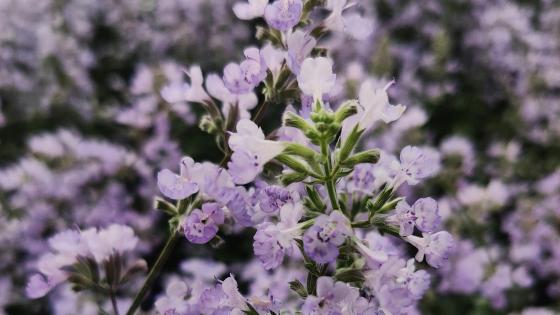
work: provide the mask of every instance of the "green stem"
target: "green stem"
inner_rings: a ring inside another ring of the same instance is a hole
[[[171,234],[166,243],[155,263],[144,282],[140,290],[135,297],[132,304],[125,315],[133,315],[140,306],[141,303],[162,268],[167,261],[177,242],[179,238],[180,232],[176,231]]]
[[[333,210],[337,210],[341,208],[339,208],[338,199],[336,191],[335,184],[333,179],[331,154],[330,149],[325,141],[321,141],[321,150],[323,157],[326,157],[326,160],[323,165],[325,174],[325,181],[329,197]]]
[[[119,312],[117,304],[116,297],[113,291],[111,290],[110,298],[111,300],[112,305],[114,312],[115,315],[119,315]]]

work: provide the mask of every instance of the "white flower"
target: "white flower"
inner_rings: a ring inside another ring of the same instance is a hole
[[[254,122],[248,119],[242,119],[237,123],[236,130],[238,132],[231,134],[228,142],[230,147],[233,151],[242,150],[246,150],[257,156],[258,161],[263,164],[271,160],[278,155],[285,149],[286,145],[285,143],[271,140],[266,140],[263,132]]]
[[[164,86],[161,90],[160,93],[162,97],[166,102],[174,104],[186,101],[193,102],[202,102],[210,98],[203,87],[204,80],[201,69],[198,65],[194,65],[186,72],[189,76],[191,81],[190,86],[188,83],[181,81],[173,81]]]
[[[300,72],[297,77],[299,87],[304,94],[313,96],[314,100],[320,100],[324,94],[328,94],[333,88],[336,80],[336,76],[333,72],[333,64],[331,59],[324,57],[319,57],[315,58],[307,58],[303,61]]]
[[[361,84],[359,95],[359,102],[358,113],[346,119],[343,124],[343,128],[341,137],[344,141],[356,124],[358,124],[358,129],[367,131],[371,129],[378,120],[383,120],[386,124],[394,121],[401,117],[406,108],[404,105],[390,105],[386,91],[393,83],[393,81],[386,85],[384,89],[377,89],[374,82],[371,80],[367,80]]]
[[[285,51],[278,49],[274,48],[270,43],[266,44],[261,50],[262,55],[265,61],[267,67],[272,73],[275,78],[280,71],[284,60]]]
[[[234,4],[233,9],[234,12],[237,17],[242,20],[250,20],[259,17],[263,16],[266,7],[268,3],[268,0],[248,0],[248,3],[242,2],[238,2]]]
[[[134,231],[130,227],[117,224],[111,224],[108,228],[98,231],[94,228],[82,232],[82,237],[97,262],[101,262],[107,259],[111,255],[115,253],[121,254],[127,251],[129,251],[135,248],[138,242],[138,238],[134,235]]]
[[[246,310],[247,308],[246,301],[244,297],[240,293],[238,289],[238,285],[234,277],[230,273],[230,276],[222,281],[222,291],[226,294],[227,298],[227,305],[235,308],[239,310]]]
[[[256,106],[258,102],[257,96],[252,92],[244,94],[233,94],[226,88],[221,77],[215,74],[209,74],[206,79],[206,88],[209,94],[222,102],[222,112],[224,117],[228,117],[230,109],[237,104],[239,111],[239,118],[250,118],[250,110]]]
[[[366,18],[357,13],[350,13],[343,16],[343,11],[354,5],[352,4],[347,5],[347,0],[328,0],[328,1],[325,7],[332,12],[325,20],[325,26],[330,30],[340,32],[345,32],[355,39],[360,40],[366,39],[373,32],[374,22],[372,19]]]

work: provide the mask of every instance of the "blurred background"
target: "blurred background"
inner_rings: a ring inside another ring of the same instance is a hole
[[[29,301],[24,295],[25,282],[38,256],[45,252],[48,237],[65,228],[99,226],[117,223],[130,224],[141,239],[141,255],[152,264],[167,234],[166,219],[151,208],[156,193],[155,173],[162,168],[175,169],[182,155],[188,154],[196,160],[220,161],[221,155],[212,137],[199,129],[197,123],[203,111],[192,103],[167,103],[163,87],[187,82],[182,69],[199,64],[205,74],[220,73],[226,63],[241,59],[244,46],[256,45],[255,26],[259,21],[242,21],[234,17],[231,0],[0,0],[0,223],[0,314],[77,314],[81,300],[69,292],[59,292],[57,298]],[[409,106],[404,118],[371,136],[369,144],[397,153],[406,143],[438,148],[443,158],[440,173],[414,193],[437,197],[447,225],[459,242],[449,266],[436,270],[432,288],[421,303],[423,314],[556,314],[560,307],[560,33],[560,2],[551,0],[423,0],[361,0],[358,9],[374,21],[374,33],[364,41],[353,41],[343,36],[327,37],[320,45],[330,50],[338,77],[345,79],[339,93],[340,97],[356,97],[357,88],[365,76],[397,82],[390,95],[394,102]],[[252,255],[252,231],[230,235],[225,246],[217,250],[182,242],[165,271],[183,273],[187,257],[209,257],[233,268],[247,264]],[[266,115],[262,128],[269,131],[279,125],[282,108],[274,108]],[[150,306],[163,285],[159,282],[145,305]],[[241,277],[241,282],[246,289],[251,279]]]

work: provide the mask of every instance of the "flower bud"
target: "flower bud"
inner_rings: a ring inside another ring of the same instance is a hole
[[[285,186],[296,182],[300,182],[306,179],[308,174],[304,174],[295,172],[291,172],[289,173],[285,173],[281,175],[280,179],[281,183]]]
[[[306,134],[315,130],[315,128],[310,124],[302,117],[292,112],[289,111],[284,114],[283,121],[283,125],[296,128],[300,130],[305,134]]]
[[[203,115],[199,123],[199,128],[203,131],[213,135],[218,133],[220,129],[221,124],[221,120],[222,119],[218,120],[219,119],[213,120],[210,115]]]
[[[343,163],[345,167],[346,166],[351,167],[357,164],[365,163],[376,164],[380,157],[380,153],[379,150],[375,149],[371,149],[366,151],[360,152],[350,157],[341,163]]]
[[[357,113],[357,102],[354,100],[350,100],[345,102],[344,102],[338,109],[335,114],[335,121],[340,124],[341,123],[347,118]]]

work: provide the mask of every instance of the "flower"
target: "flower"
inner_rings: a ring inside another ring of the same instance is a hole
[[[332,71],[333,64],[331,59],[324,57],[318,57],[314,58],[306,58],[301,65],[301,69],[297,77],[299,87],[304,94],[313,96],[314,100],[320,100],[324,94],[330,93],[335,84],[336,76]]]
[[[410,235],[403,238],[418,249],[418,251],[415,257],[417,261],[422,261],[426,255],[426,260],[432,267],[438,268],[442,266],[447,260],[454,246],[454,240],[450,233],[446,231],[442,231],[431,234],[423,233],[423,237]]]
[[[164,100],[169,103],[177,103],[185,101],[194,102],[202,102],[211,98],[209,96],[203,88],[204,79],[200,67],[196,65],[189,68],[187,73],[190,77],[191,81],[191,85],[181,80],[175,80],[170,82],[163,87],[160,92],[161,95]]]
[[[228,142],[230,147],[234,152],[228,165],[228,170],[236,184],[246,184],[252,181],[263,169],[264,164],[271,160],[282,152],[285,148],[286,144],[281,142],[266,140],[262,131],[255,123],[247,119],[242,119],[237,123],[236,132],[231,134]]]
[[[317,217],[312,227],[305,232],[303,239],[305,253],[316,262],[322,264],[332,262],[338,257],[339,251],[338,246],[342,245],[347,237],[351,234],[351,228],[348,219],[339,211],[337,210],[332,212],[329,216],[323,214]]]
[[[341,302],[344,301],[347,296],[351,294],[352,288],[345,283],[339,281],[335,282],[331,277],[322,276],[317,279],[317,296],[309,295],[302,307],[302,312],[304,315],[325,314],[342,314],[342,307]]]
[[[396,223],[400,226],[399,234],[402,236],[412,235],[415,225],[420,231],[429,233],[434,232],[437,230],[441,222],[441,218],[438,213],[438,206],[436,201],[431,198],[421,198],[414,203],[412,207],[404,200],[397,203],[394,214],[388,218],[388,221]]]
[[[243,311],[247,309],[246,299],[241,295],[238,289],[238,285],[233,275],[230,274],[230,276],[222,281],[221,286],[223,291],[227,297],[227,305],[235,309]]]
[[[224,213],[219,204],[215,203],[206,203],[202,205],[202,209],[194,209],[187,217],[183,225],[185,237],[191,242],[197,244],[203,244],[208,242],[217,234],[218,226],[224,223]]]
[[[423,148],[412,146],[406,146],[401,150],[400,157],[400,163],[395,160],[392,161],[390,166],[395,174],[394,182],[392,186],[396,188],[400,186],[403,182],[407,182],[410,185],[416,185],[420,180],[431,176],[438,172],[440,167],[440,157],[438,152],[429,148]]]
[[[191,171],[195,165],[195,163],[193,159],[189,157],[185,157],[181,160],[180,175],[175,174],[168,169],[165,169],[157,173],[157,183],[158,187],[163,194],[170,199],[179,200],[184,199],[199,191],[199,186],[190,179]]]
[[[347,33],[355,39],[360,40],[366,39],[373,31],[374,24],[372,20],[364,17],[357,13],[350,13],[343,16],[343,11],[350,7],[352,5],[346,5],[348,0],[327,0],[326,8],[332,12],[325,20],[325,25],[329,30]]]
[[[266,7],[268,3],[268,0],[248,0],[248,3],[242,2],[238,2],[234,4],[233,9],[234,13],[239,19],[244,20],[250,20],[259,17],[263,16]]]
[[[269,270],[278,267],[282,262],[286,253],[290,253],[294,251],[295,246],[294,241],[296,237],[300,236],[302,227],[298,223],[303,214],[303,205],[299,203],[289,203],[280,210],[280,220],[276,225],[269,222],[262,223],[257,227],[257,231],[254,237],[253,249],[255,254],[262,264],[265,269]]]
[[[98,230],[94,228],[87,229],[81,233],[82,240],[87,244],[89,251],[93,256],[97,262],[102,262],[108,259],[112,254],[122,254],[135,248],[139,240],[135,235],[133,229],[125,225],[113,224],[107,228]]]
[[[263,56],[259,49],[254,47],[244,49],[244,54],[246,58],[241,64],[231,63],[227,64],[224,69],[223,78],[224,84],[229,91],[234,94],[246,94],[252,91],[266,76],[267,67]]]
[[[289,202],[293,201],[292,192],[289,190],[280,186],[275,185],[271,185],[266,187],[262,189],[259,195],[259,204],[260,208],[263,212],[270,213],[274,213],[278,212],[281,208]]]
[[[224,117],[228,117],[233,106],[237,105],[239,117],[242,119],[246,118],[250,118],[250,110],[256,106],[258,102],[257,96],[252,92],[244,94],[233,94],[226,88],[222,79],[216,74],[208,74],[205,85],[208,92],[211,95],[222,102],[222,112]]]
[[[394,121],[401,117],[406,108],[404,105],[390,105],[386,91],[394,82],[394,80],[387,84],[383,90],[375,88],[375,83],[371,80],[367,80],[360,86],[359,95],[359,103],[358,112],[355,114],[349,117],[343,122],[342,139],[346,139],[352,129],[357,125],[359,130],[367,131],[371,129],[378,120],[383,120],[386,124]]]
[[[288,49],[287,54],[286,61],[289,68],[294,74],[298,75],[300,72],[300,68],[304,60],[311,52],[317,43],[316,39],[308,34],[301,30],[297,30],[290,34],[287,40],[287,45]]]
[[[97,263],[105,262],[111,255],[118,254],[123,254],[134,249],[138,243],[138,239],[131,228],[127,226],[116,224],[112,224],[107,228],[99,230],[93,228],[80,232],[72,230],[60,232],[49,239],[49,246],[53,251],[45,254],[38,259],[37,266],[40,274],[35,274],[29,278],[26,288],[26,293],[29,298],[39,298],[45,295],[56,286],[67,280],[68,274],[64,267],[73,265],[76,261],[78,256],[86,256],[93,257]]]
[[[274,2],[266,6],[264,15],[267,22],[269,26],[278,30],[282,31],[286,31],[290,29],[298,23],[302,14],[303,4],[301,0],[277,0]]]
[[[190,294],[190,288],[182,281],[176,280],[178,279],[174,279],[166,286],[165,296],[164,296],[155,301],[155,307],[159,314],[165,315],[170,314],[186,314],[190,309],[190,305],[185,301],[185,297]]]
[[[260,50],[265,61],[266,66],[270,70],[274,77],[277,77],[282,67],[285,55],[284,51],[276,48],[269,43]]]

